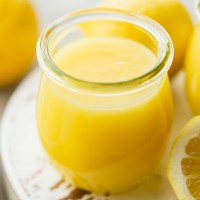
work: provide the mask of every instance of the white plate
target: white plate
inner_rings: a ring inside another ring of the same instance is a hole
[[[129,192],[115,196],[109,196],[103,197],[85,193],[77,190],[63,181],[61,175],[48,163],[48,159],[44,153],[39,140],[36,127],[35,118],[35,108],[36,98],[39,82],[40,71],[37,69],[27,77],[17,89],[10,100],[7,106],[2,122],[2,127],[1,150],[5,178],[7,183],[7,189],[11,200],[17,199],[24,200],[75,200],[79,199],[88,200],[96,199],[101,200],[176,200],[175,195],[166,177],[166,160],[168,149],[160,167],[146,182]],[[175,103],[175,119],[169,144],[170,147],[171,142],[179,130],[192,116],[185,99],[184,90],[184,74],[181,72],[172,83]]]

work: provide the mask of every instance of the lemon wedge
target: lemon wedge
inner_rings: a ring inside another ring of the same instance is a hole
[[[173,188],[179,200],[200,200],[200,116],[199,116],[192,119],[181,131],[175,140],[170,153],[167,172],[168,172],[168,177]]]

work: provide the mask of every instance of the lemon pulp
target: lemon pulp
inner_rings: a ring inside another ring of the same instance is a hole
[[[200,166],[200,115],[192,119],[180,132],[177,137],[172,147],[169,159],[168,168],[168,176],[171,184],[173,188],[176,193],[179,200],[185,200],[192,199],[200,200],[200,170],[199,172]]]

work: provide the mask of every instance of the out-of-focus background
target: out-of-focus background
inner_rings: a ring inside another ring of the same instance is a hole
[[[78,9],[89,8],[94,6],[100,1],[98,0],[47,0],[30,0],[33,5],[38,17],[40,33],[46,27],[53,21],[59,17],[60,17],[70,12]],[[5,89],[0,89],[0,125],[1,123],[1,119],[3,111],[8,100],[10,96],[14,90],[16,86],[12,86],[11,88]],[[195,21],[194,2],[194,0],[182,0],[186,7],[189,11],[194,21]],[[0,200],[5,200],[5,197],[2,196],[2,179],[0,175]],[[3,38],[0,38],[0,42],[1,40]],[[1,174],[1,170],[0,168],[0,172]]]

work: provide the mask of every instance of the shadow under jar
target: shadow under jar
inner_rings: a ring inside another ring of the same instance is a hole
[[[154,21],[136,14],[113,10],[92,9],[75,12],[56,21],[44,32],[38,43],[37,50],[38,61],[43,72],[37,102],[37,122],[41,141],[52,163],[63,175],[67,179],[80,188],[99,193],[118,193],[130,189],[146,178],[159,162],[166,146],[173,117],[173,105],[167,72],[172,63],[173,55],[173,46],[171,40],[165,30]],[[142,71],[143,63],[150,66]]]

